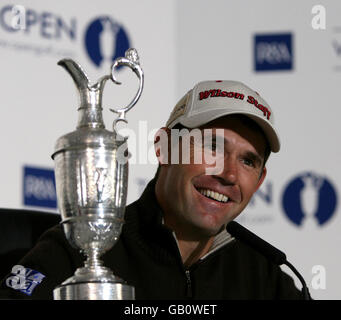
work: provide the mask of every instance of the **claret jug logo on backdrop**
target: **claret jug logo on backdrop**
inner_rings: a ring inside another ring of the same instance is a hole
[[[335,188],[331,182],[325,177],[315,173],[316,172],[305,172],[295,177],[288,183],[283,192],[282,205],[286,216],[296,225],[305,227],[307,225],[321,226],[331,219],[336,210],[337,204],[337,193]]]
[[[101,67],[105,64],[111,65],[114,60],[118,57],[124,56],[125,52],[130,46],[130,44],[127,33],[124,28],[115,21],[110,16],[102,16],[92,21],[88,26],[85,33],[85,46],[89,57],[96,66]]]

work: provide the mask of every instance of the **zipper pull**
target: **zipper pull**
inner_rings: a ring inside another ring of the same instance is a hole
[[[192,292],[192,286],[190,272],[189,270],[185,270],[186,279],[187,287],[186,296],[187,298],[191,298],[193,297]]]

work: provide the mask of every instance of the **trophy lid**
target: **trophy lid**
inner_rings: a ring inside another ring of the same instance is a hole
[[[127,141],[127,138],[121,136],[115,132],[112,132],[102,128],[88,129],[90,128],[78,128],[78,129],[63,136],[58,139],[55,145],[55,150],[52,156],[52,160],[56,154],[63,151],[72,150],[79,150],[89,148],[103,148],[109,150],[113,150],[117,149]]]

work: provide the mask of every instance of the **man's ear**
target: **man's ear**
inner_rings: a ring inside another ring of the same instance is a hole
[[[258,190],[262,184],[266,176],[267,172],[267,170],[265,166],[264,166],[260,175],[256,188],[256,190]]]
[[[161,127],[156,133],[154,139],[154,147],[156,156],[160,165],[168,164],[169,163],[170,155],[170,138],[169,140],[170,134],[170,129],[166,127]]]

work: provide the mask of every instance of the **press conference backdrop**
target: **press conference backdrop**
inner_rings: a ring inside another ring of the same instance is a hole
[[[244,82],[261,94],[273,108],[282,146],[281,152],[270,157],[266,180],[238,221],[286,253],[288,258],[303,275],[314,299],[340,299],[341,267],[340,242],[340,208],[339,204],[341,173],[340,126],[341,106],[339,97],[341,78],[341,3],[334,1],[245,1],[192,0],[182,1],[65,1],[17,1],[7,0],[0,3],[0,74],[2,119],[0,128],[1,138],[1,207],[42,209],[57,212],[52,154],[57,137],[76,129],[79,97],[71,78],[57,63],[62,58],[69,57],[80,63],[94,84],[102,75],[110,73],[111,62],[129,47],[137,48],[145,74],[145,87],[140,101],[128,114],[128,124],[120,127],[121,132],[129,136],[130,162],[128,203],[138,198],[147,182],[153,177],[157,166],[152,144],[155,130],[165,123],[171,110],[179,97],[197,82],[206,79],[230,79]],[[108,109],[127,105],[137,90],[138,84],[134,74],[123,68],[116,75],[123,84],[119,87],[108,81],[104,92],[103,113],[107,129],[111,129],[114,116]]]

